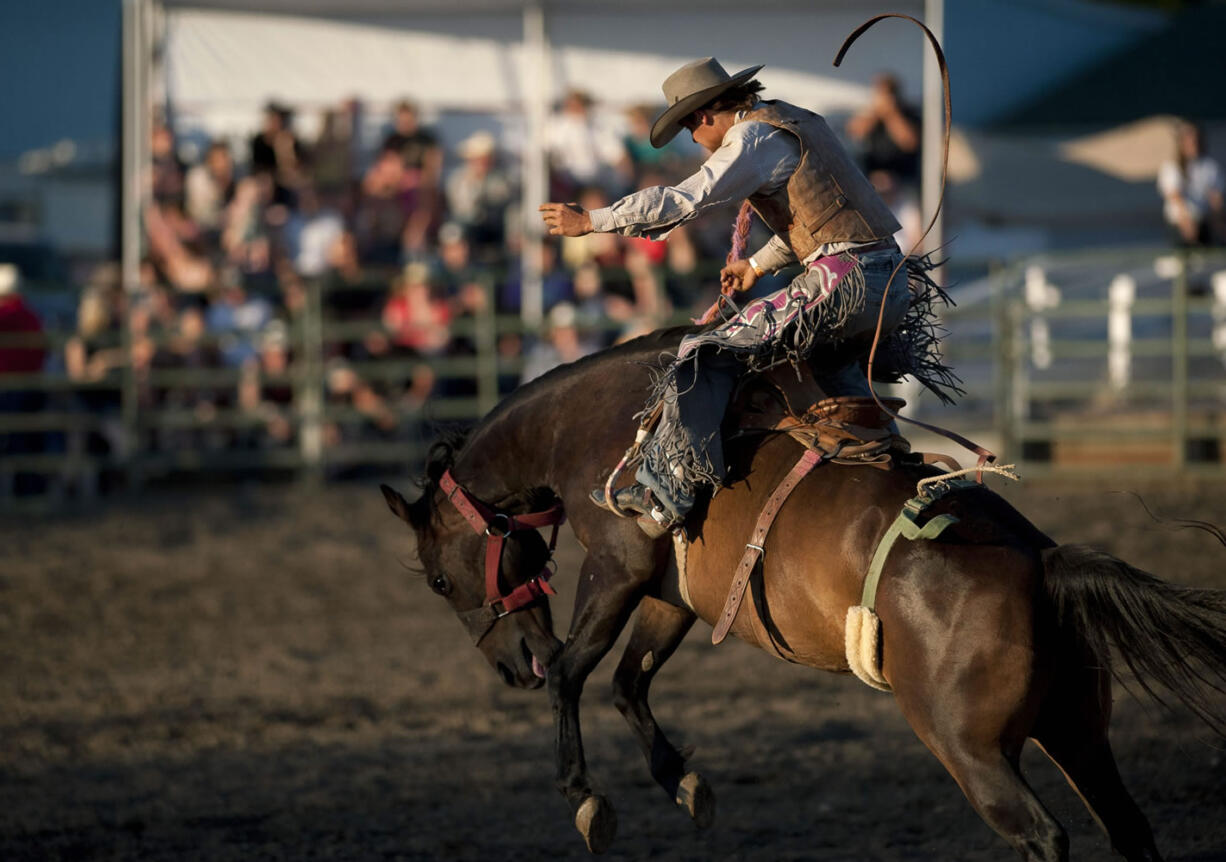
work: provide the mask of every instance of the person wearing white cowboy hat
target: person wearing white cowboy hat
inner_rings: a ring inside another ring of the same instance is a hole
[[[793,364],[818,348],[873,334],[884,296],[883,336],[895,330],[913,305],[904,274],[891,291],[886,288],[904,258],[892,238],[900,226],[819,115],[787,103],[760,99],[759,64],[730,75],[714,57],[687,63],[667,78],[662,87],[667,107],[655,121],[650,135],[653,146],[662,147],[683,128],[710,154],[698,171],[675,185],[640,189],[604,208],[586,211],[572,204],[549,202],[538,207],[551,235],[580,236],[596,231],[659,239],[711,207],[744,199],[775,235],[746,259],[737,259],[749,227],[748,210],[739,217],[731,262],[720,273],[725,289],[748,290],[763,276],[800,261],[806,268],[785,287],[751,303],[724,324],[687,336],[652,397],[664,405],[658,429],[643,445],[637,484],[618,493],[619,503],[647,514],[639,523],[653,536],[681,523],[692,504],[699,485],[718,485],[725,475],[719,428],[735,379],[747,369],[762,370],[789,359]],[[830,395],[869,395],[869,387],[858,356],[835,368],[813,368],[819,385]],[[892,352],[901,358],[896,373],[913,373],[940,386],[944,369],[932,374],[931,342],[911,342]],[[920,292],[934,288],[914,261],[907,266]]]

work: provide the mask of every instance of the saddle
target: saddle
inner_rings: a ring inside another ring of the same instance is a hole
[[[784,431],[807,449],[821,453],[823,460],[852,465],[869,465],[888,470],[892,452],[905,453],[910,451],[910,442],[890,430],[891,417],[871,397],[851,396],[835,396],[821,399],[800,415],[788,414],[776,423],[775,430]],[[896,414],[906,402],[899,398],[882,398],[885,407]]]

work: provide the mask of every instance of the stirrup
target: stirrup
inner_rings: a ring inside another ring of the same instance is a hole
[[[649,488],[639,483],[634,483],[615,492],[615,501],[622,510],[638,515],[636,522],[645,533],[654,540],[672,531],[678,524],[662,507],[657,504]],[[604,489],[598,487],[591,492],[590,499],[597,505],[603,508],[608,508]]]

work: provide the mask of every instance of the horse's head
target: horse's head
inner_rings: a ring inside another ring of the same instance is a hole
[[[458,508],[451,506],[439,484],[444,470],[430,466],[421,497],[411,503],[389,486],[380,486],[391,511],[415,531],[417,552],[430,588],[447,601],[465,625],[477,646],[506,683],[515,687],[536,688],[544,683],[545,670],[562,645],[553,634],[550,611],[545,597],[534,591],[540,586],[536,579],[550,562],[550,547],[535,529],[511,529],[495,551],[497,562],[489,562],[490,532],[479,532]],[[497,566],[495,594],[509,600],[490,603],[490,566]],[[492,527],[495,541],[503,521],[501,513]],[[527,603],[510,613],[506,609],[520,600]]]

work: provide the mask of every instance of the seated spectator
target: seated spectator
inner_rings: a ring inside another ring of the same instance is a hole
[[[158,204],[151,203],[144,208],[143,215],[150,258],[176,289],[186,292],[201,292],[213,283],[214,270],[203,245],[203,239],[194,222],[187,218],[177,203]]]
[[[865,108],[851,117],[846,126],[847,133],[859,150],[862,169],[866,175],[878,170],[891,172],[903,186],[918,183],[920,144],[920,117],[916,110],[901,100],[899,81],[892,74],[880,74],[874,79],[870,101]]]
[[[547,311],[560,302],[569,301],[573,296],[573,284],[569,272],[563,267],[559,265],[557,249],[553,242],[547,241],[540,245],[540,268],[542,280],[542,310]],[[498,311],[506,313],[519,313],[522,309],[522,268],[517,260],[509,267],[506,281],[499,287],[497,301]]]
[[[262,128],[250,141],[250,169],[253,174],[266,173],[273,179],[273,198],[275,203],[287,206],[294,206],[297,189],[305,175],[306,152],[304,147],[294,134],[292,127],[293,115],[291,108],[270,101],[265,108]]]
[[[392,292],[383,309],[382,318],[384,328],[395,351],[403,355],[420,356],[436,356],[442,353],[450,340],[450,326],[451,312],[447,302],[434,294],[430,281],[429,266],[419,263],[406,264],[400,277],[394,282]]]
[[[200,300],[193,298],[188,300],[180,310],[178,325],[175,332],[157,352],[153,360],[154,368],[182,370],[209,370],[221,367],[221,358],[215,342],[208,334],[205,312]],[[183,382],[165,388],[155,394],[156,399],[168,409],[190,411],[200,423],[209,423],[215,418],[218,406],[227,402],[228,398],[214,386],[206,383],[195,384]],[[161,437],[163,445],[172,449],[192,448],[203,444],[206,435],[192,429],[169,428]]]
[[[643,171],[659,171],[663,169],[671,170],[674,164],[683,160],[684,136],[679,136],[658,149],[650,142],[650,130],[654,119],[660,112],[654,107],[647,105],[635,105],[625,111],[626,131],[623,137],[623,147],[629,162],[629,172],[623,171],[629,176],[641,176]]]
[[[93,271],[78,303],[76,332],[64,343],[64,363],[70,380],[92,384],[104,380],[124,365],[121,326],[124,313],[124,299],[119,268],[116,264],[103,264]],[[129,443],[119,418],[121,402],[119,387],[110,388],[84,388],[75,394],[75,399],[85,410],[102,418],[97,432],[91,432],[86,439],[86,448],[92,454],[104,455],[123,451]]]
[[[384,140],[383,149],[397,151],[404,169],[402,192],[407,196],[406,205],[407,218],[402,239],[404,248],[415,255],[423,252],[442,219],[442,185],[443,151],[434,131],[421,125],[417,107],[407,100],[403,100],[395,107],[392,130]]]
[[[182,205],[184,200],[184,186],[185,166],[178,154],[173,134],[170,128],[161,121],[156,121],[153,126],[150,145],[151,189],[153,201],[160,205]]]
[[[374,264],[396,264],[401,262],[408,222],[416,201],[416,188],[406,169],[398,148],[385,145],[376,156],[362,180],[356,222],[360,256],[363,261]]]
[[[448,297],[454,298],[460,293],[462,286],[475,282],[483,281],[487,276],[488,268],[475,265],[472,259],[471,246],[460,225],[449,221],[439,230],[438,269],[439,277]]]
[[[283,321],[273,319],[259,335],[259,355],[244,361],[239,385],[238,404],[245,412],[260,417],[265,438],[256,440],[257,445],[268,443],[275,445],[285,445],[291,442],[293,435],[293,388],[290,376],[290,350],[288,329]]]
[[[473,245],[478,258],[484,261],[497,260],[504,245],[508,210],[518,202],[518,190],[513,177],[498,165],[497,146],[494,136],[485,130],[474,133],[462,142],[456,150],[464,163],[451,173],[446,184],[447,202],[451,219],[462,228]]]
[[[546,145],[550,162],[560,186],[556,191],[564,196],[560,198],[551,193],[551,199],[570,200],[578,188],[597,185],[610,194],[621,194],[630,178],[624,173],[627,162],[621,134],[593,113],[591,97],[582,90],[572,89],[565,96],[560,110],[550,118],[546,131]]]
[[[551,310],[548,317],[548,326],[544,340],[538,342],[527,352],[520,383],[527,383],[560,365],[574,361],[596,351],[600,346],[598,340],[581,336],[577,327],[576,308],[569,303],[560,303]]]
[[[588,262],[595,262],[605,268],[618,268],[624,265],[623,253],[624,239],[620,234],[595,232],[579,237],[561,237],[561,257],[564,264],[572,270]],[[606,208],[610,202],[606,193],[598,187],[590,186],[580,190],[576,198],[577,204],[586,210]]]
[[[283,232],[286,254],[299,274],[310,279],[324,275],[328,270],[333,249],[340,242],[345,230],[344,222],[338,210],[328,201],[323,200],[312,185],[307,184],[300,189],[298,209],[289,216]]]
[[[121,293],[117,268],[109,266],[95,274],[90,285],[83,290],[78,304],[76,333],[65,342],[65,366],[68,376],[73,380],[83,382],[95,382],[105,379],[112,370],[122,368],[125,363],[122,346],[120,299]]]
[[[236,184],[233,161],[228,147],[224,142],[214,141],[208,147],[202,162],[194,166],[188,171],[186,179],[186,213],[209,239],[211,245],[219,245],[226,207],[233,198]]]
[[[269,273],[273,265],[273,232],[275,217],[273,213],[276,191],[272,173],[261,171],[239,181],[226,215],[226,225],[222,237],[222,247],[230,264],[237,267],[242,273],[256,275]]]
[[[1223,208],[1223,174],[1217,162],[1205,154],[1203,131],[1194,124],[1180,121],[1176,129],[1176,158],[1161,165],[1158,177],[1158,188],[1164,200],[1164,218],[1174,231],[1176,243],[1182,246],[1203,246],[1226,240],[1226,219]]]
[[[361,378],[344,360],[338,358],[329,361],[325,376],[327,400],[331,406],[348,408],[352,412],[347,416],[344,412],[324,425],[324,445],[332,446],[369,439],[385,438],[396,431],[398,424],[397,415],[384,398],[368,383]]]
[[[239,367],[247,360],[257,355],[257,343],[259,334],[273,318],[273,310],[269,302],[261,297],[248,295],[237,279],[231,278],[220,290],[206,311],[206,323],[210,336],[216,341],[222,362],[225,366]]]
[[[359,127],[360,103],[355,99],[350,99],[338,108],[330,108],[324,112],[319,134],[314,143],[311,152],[312,179],[320,195],[339,198],[349,192],[356,172],[357,131]]]

